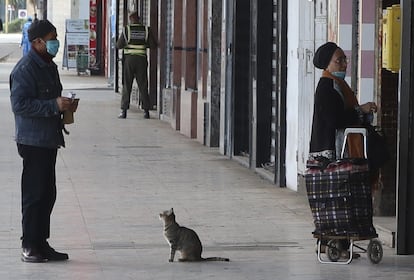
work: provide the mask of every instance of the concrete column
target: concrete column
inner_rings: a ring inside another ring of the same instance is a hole
[[[209,110],[209,119],[208,121],[209,125],[206,137],[206,145],[213,147],[219,147],[220,125],[220,108],[221,72],[221,60],[222,52],[221,54],[222,20],[223,20],[222,13],[222,0],[210,0],[211,4],[208,6],[212,9],[208,11],[211,19],[210,23],[208,27],[209,32],[208,41],[208,65],[211,75],[208,79],[207,86],[207,99],[210,103]]]
[[[185,88],[192,89],[196,89],[197,87],[196,83],[197,63],[197,59],[196,55],[197,49],[197,1],[191,0],[184,0],[183,5],[183,58],[183,75]]]
[[[173,56],[173,83],[174,87],[181,87],[182,67],[182,54],[183,50],[182,43],[182,37],[183,31],[182,27],[183,23],[183,0],[174,0],[174,17],[173,21],[174,21],[173,47],[174,51]]]

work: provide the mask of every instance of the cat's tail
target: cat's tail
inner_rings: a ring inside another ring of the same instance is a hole
[[[202,258],[203,261],[222,261],[229,262],[230,260],[229,258],[215,257],[210,257],[206,258]]]

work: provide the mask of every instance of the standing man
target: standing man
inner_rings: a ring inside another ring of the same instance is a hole
[[[56,64],[52,61],[58,51],[59,45],[55,26],[47,20],[39,20],[32,23],[28,31],[28,39],[31,43],[31,48],[28,54],[22,57],[10,74],[11,105],[15,118],[15,136],[18,152],[23,160],[23,168],[21,180],[22,204],[22,262],[33,262],[60,261],[68,259],[68,254],[57,252],[46,242],[50,235],[50,218],[56,198],[56,184],[55,167],[58,148],[64,147],[64,143],[62,119],[62,112],[69,110],[73,111],[73,104],[70,98],[61,97],[62,87]]]
[[[30,16],[27,21],[23,26],[22,31],[22,38],[20,46],[21,47],[23,52],[23,56],[27,54],[29,51],[31,47],[31,44],[28,37],[28,31],[32,23],[32,19]]]
[[[144,111],[144,118],[149,120],[150,101],[148,91],[148,81],[147,70],[148,66],[147,55],[147,48],[153,48],[157,46],[156,40],[152,34],[150,27],[142,25],[136,11],[129,15],[130,24],[125,27],[123,32],[117,41],[117,49],[123,49],[124,55],[124,63],[123,86],[121,105],[121,112],[118,117],[124,119],[127,117],[127,110],[129,109],[130,103],[131,91],[134,78],[136,79],[138,86],[142,104],[142,108]]]

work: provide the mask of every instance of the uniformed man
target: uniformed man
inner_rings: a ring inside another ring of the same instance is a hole
[[[140,95],[142,109],[144,110],[144,118],[149,119],[150,101],[148,91],[148,81],[147,70],[148,66],[147,55],[147,48],[153,48],[157,46],[156,40],[152,34],[150,27],[142,25],[136,11],[129,15],[130,24],[125,27],[123,32],[117,41],[117,49],[123,49],[124,57],[124,63],[123,86],[121,104],[121,112],[118,117],[124,119],[127,117],[127,110],[129,109],[130,103],[131,91],[134,78],[136,79]]]

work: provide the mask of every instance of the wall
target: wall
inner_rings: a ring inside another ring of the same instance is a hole
[[[374,89],[375,56],[375,13],[376,9],[375,0],[363,0],[359,7],[360,19],[359,40],[358,44],[360,48],[358,53],[359,57],[358,74],[358,82],[356,89],[361,104],[375,100]],[[339,19],[338,44],[344,51],[349,58],[351,58],[352,51],[352,24],[353,12],[352,1],[340,1],[339,9]],[[351,61],[347,70],[347,81],[351,84],[350,76],[353,62]]]
[[[298,138],[298,93],[299,89],[298,85],[299,65],[298,61],[299,33],[299,21],[295,20],[289,20],[288,27],[288,43],[287,66],[289,64],[287,78],[287,105],[288,103],[286,114],[287,123],[286,156],[286,186],[293,190],[297,190],[297,162],[296,158]],[[300,6],[299,0],[289,1],[288,10],[288,19],[298,19]]]
[[[60,46],[59,51],[54,61],[58,64],[62,64],[63,57],[65,38],[65,23],[66,19],[70,19],[71,17],[72,6],[70,0],[63,0],[61,1],[48,1],[47,12],[48,20],[53,23],[57,30],[58,38],[60,42]]]
[[[48,1],[47,13],[48,15],[48,20],[52,22],[55,26],[57,30],[58,38],[60,42],[60,46],[59,51],[55,59],[56,64],[61,64],[63,59],[63,55],[65,40],[65,25],[66,19],[80,19],[89,18],[89,0],[76,0],[72,1],[68,0],[62,0],[60,1]]]
[[[74,3],[77,3],[75,7],[72,15],[75,19],[76,18],[75,11],[77,14],[79,19],[89,19],[89,0],[75,0]],[[102,0],[104,1],[106,0]]]
[[[361,44],[361,58],[360,93],[360,103],[362,104],[371,101],[376,100],[374,85],[375,61],[375,44],[377,36],[376,35],[375,23],[376,17],[375,18],[376,8],[376,0],[363,0],[361,7],[361,15],[362,19],[361,26]]]
[[[33,4],[28,0],[26,0],[26,8],[28,16],[32,17],[33,20],[35,12]],[[4,17],[4,7],[1,7],[0,10],[0,18],[3,19],[3,23],[5,22]],[[37,14],[37,11],[36,12]]]

